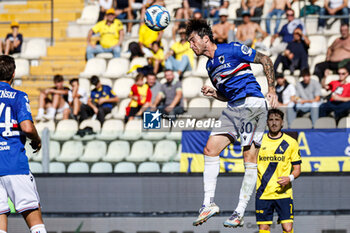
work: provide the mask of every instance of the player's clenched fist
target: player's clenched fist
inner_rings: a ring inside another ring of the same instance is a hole
[[[216,91],[212,88],[208,86],[204,86],[201,88],[201,93],[202,91],[203,95],[208,96],[214,96]]]

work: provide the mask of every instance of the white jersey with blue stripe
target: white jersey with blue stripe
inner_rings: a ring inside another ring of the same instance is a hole
[[[255,50],[237,42],[233,42],[229,44],[218,44],[213,58],[208,60],[206,66],[207,71],[212,83],[213,83],[214,87],[229,100],[230,104],[237,100],[250,96],[265,98],[261,92],[261,88],[254,76],[249,63],[253,62],[256,54]]]
[[[10,175],[29,174],[29,169],[28,160],[24,146],[26,138],[19,126],[20,123],[25,120],[32,120],[28,97],[26,93],[13,89],[8,83],[0,82],[0,176]]]

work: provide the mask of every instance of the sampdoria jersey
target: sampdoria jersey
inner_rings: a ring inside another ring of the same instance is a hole
[[[260,199],[266,200],[277,199],[289,198],[293,198],[292,193],[292,187],[291,182],[283,188],[276,182],[279,180],[278,177],[286,176],[290,175],[292,170],[292,166],[297,164],[301,164],[301,160],[298,143],[295,139],[284,133],[283,133],[281,137],[276,139],[272,139],[266,134],[263,136],[261,148],[260,147],[258,158],[258,177],[257,182],[256,197]]]
[[[0,176],[9,175],[29,174],[29,167],[25,149],[24,146],[26,139],[25,135],[20,131],[19,124],[23,121],[28,120],[32,121],[31,111],[27,94],[23,92],[14,89],[8,84],[4,82],[0,82]]]
[[[264,98],[260,86],[256,80],[250,67],[250,63],[253,62],[256,54],[255,50],[237,42],[233,42],[229,44],[218,44],[213,58],[208,60],[206,66],[209,76],[213,84],[229,101],[231,103],[239,99],[249,96],[259,97]]]

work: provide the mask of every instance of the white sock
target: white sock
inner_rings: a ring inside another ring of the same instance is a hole
[[[39,224],[37,225],[36,225],[30,228],[31,233],[47,233],[46,228],[45,230],[45,225],[43,224]]]
[[[44,114],[44,109],[43,108],[39,108],[38,110],[38,114],[39,116],[43,116]]]
[[[219,176],[220,166],[220,160],[219,156],[213,157],[204,155],[204,170],[203,174],[204,190],[204,198],[203,205],[208,206],[214,199],[217,180],[218,174]]]
[[[48,107],[47,114],[47,115],[53,118],[55,116],[56,110],[55,108],[51,107],[49,109]]]
[[[244,216],[244,213],[251,196],[256,186],[257,174],[257,164],[255,163],[246,162],[245,164],[244,162],[245,169],[245,173],[240,191],[239,202],[237,207],[235,211],[241,216]]]
[[[0,233],[8,233],[6,231],[0,230]]]

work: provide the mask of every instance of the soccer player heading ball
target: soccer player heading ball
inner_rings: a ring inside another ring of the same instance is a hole
[[[254,76],[250,66],[251,62],[262,64],[266,75],[269,89],[267,96],[272,107],[276,107],[277,101],[274,85],[275,80],[274,76],[273,63],[268,57],[242,44],[235,42],[228,44],[215,44],[212,31],[209,24],[204,20],[190,20],[187,26],[186,33],[191,47],[197,56],[203,55],[209,58],[206,67],[215,89],[208,86],[203,86],[201,90],[205,96],[210,96],[219,100],[229,102],[220,119],[221,123],[221,128],[213,130],[204,149],[204,171],[203,175],[204,185],[204,201],[198,217],[192,224],[196,226],[204,222],[214,215],[219,212],[219,208],[214,202],[214,197],[217,179],[220,167],[219,153],[232,142],[240,137],[243,150],[245,173],[241,187],[238,205],[231,217],[224,222],[224,227],[234,227],[243,226],[244,222],[243,217],[246,208],[256,184],[257,174],[257,157],[261,143],[266,124],[267,110],[267,104],[261,91],[261,89]]]
[[[262,148],[259,153],[258,160],[258,176],[256,194],[256,215],[257,223],[259,226],[259,233],[270,233],[270,226],[273,222],[273,215],[275,209],[279,217],[279,221],[282,225],[283,233],[293,233],[293,228],[294,210],[292,188],[292,181],[300,175],[301,171],[301,160],[298,142],[290,136],[281,132],[283,125],[283,121],[284,113],[277,109],[272,109],[268,111],[268,116],[267,123],[269,130],[268,134],[265,134],[262,141]]]
[[[34,178],[29,169],[28,161],[24,147],[27,136],[31,141],[31,146],[36,153],[41,149],[41,140],[33,123],[27,94],[23,92],[16,90],[11,87],[15,73],[15,63],[13,58],[2,54],[0,57],[0,233],[6,233],[7,229],[7,216],[10,211],[8,204],[8,196],[13,201],[17,212],[22,214],[32,233],[47,233],[42,220],[38,195]]]

